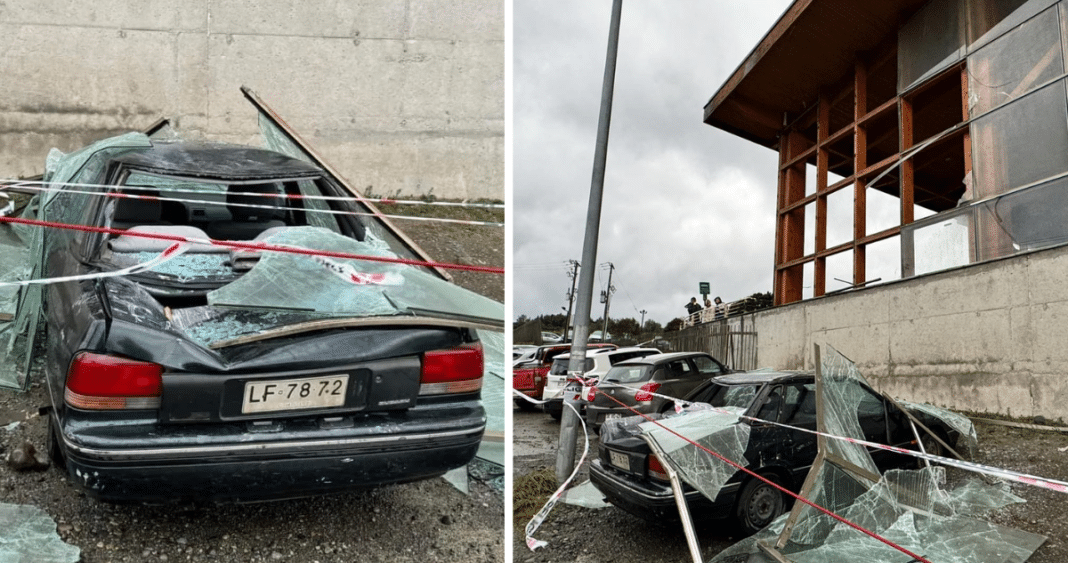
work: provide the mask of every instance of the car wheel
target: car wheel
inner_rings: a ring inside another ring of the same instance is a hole
[[[48,455],[52,461],[52,464],[58,469],[65,471],[66,467],[65,453],[64,453],[59,435],[58,424],[54,413],[48,414],[48,430],[46,438],[46,447]]]
[[[560,411],[553,411],[548,414],[554,419],[554,420],[558,422],[562,420],[562,410]]]
[[[923,450],[929,454],[939,456],[946,456],[946,449],[932,436],[928,433],[925,432],[921,438],[921,442],[923,446]],[[916,467],[921,469],[927,466],[924,459],[916,458]]]
[[[522,410],[527,411],[537,411],[540,406],[524,399],[515,399],[514,401],[517,406]]]
[[[756,478],[751,478],[742,489],[736,502],[735,512],[738,526],[743,534],[750,535],[764,528],[785,511],[786,501],[783,493],[774,487]],[[775,484],[780,484],[778,479],[773,475],[761,475]]]

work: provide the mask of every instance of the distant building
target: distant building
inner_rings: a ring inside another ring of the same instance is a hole
[[[751,315],[759,338],[757,364],[779,367],[812,367],[812,343],[833,345],[851,358],[887,392],[963,409],[1068,419],[1068,354],[1059,335],[1068,315],[1068,169],[1068,0],[908,0],[869,2],[849,0],[797,0],[790,7],[705,106],[704,122],[779,152],[774,277],[774,309]]]
[[[705,107],[705,122],[779,152],[774,288],[776,305],[822,295],[836,287],[894,280],[1003,257],[1068,241],[1068,125],[1065,84],[1065,3],[1047,0],[908,0],[877,2],[815,0],[795,2]]]

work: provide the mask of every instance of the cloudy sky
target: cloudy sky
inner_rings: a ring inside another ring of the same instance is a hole
[[[624,3],[597,262],[592,317],[599,318],[604,310],[597,297],[607,282],[606,261],[616,265],[610,318],[640,317],[639,309],[662,324],[685,314],[684,305],[698,293],[698,282],[710,281],[712,293],[728,301],[771,290],[777,153],[703,124],[703,107],[790,4],[788,0],[660,0]],[[514,317],[562,312],[570,284],[567,261],[581,257],[612,0],[515,0],[514,4],[513,281]]]

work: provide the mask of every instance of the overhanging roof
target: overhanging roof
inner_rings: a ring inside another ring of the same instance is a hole
[[[926,0],[873,0],[865,3],[852,0],[796,0],[704,107],[704,122],[767,147],[776,147],[786,112],[793,118],[816,100],[820,88],[833,84],[853,69],[857,55],[873,49],[898,29]]]

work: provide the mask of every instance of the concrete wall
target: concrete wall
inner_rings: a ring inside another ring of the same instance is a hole
[[[1068,299],[1068,246],[1061,247],[843,294],[833,295],[757,313],[754,319],[759,338],[758,365],[790,369],[813,368],[813,343],[832,346],[855,362],[862,373],[879,389],[901,398],[927,402],[955,409],[1003,414],[1021,417],[1041,416],[1068,421]]]
[[[257,133],[256,113],[240,93],[239,86],[249,85],[354,185],[375,194],[504,199],[504,0],[272,0],[221,2],[209,0],[103,0],[94,2],[3,0],[0,5],[0,178],[40,173],[49,147],[68,151],[119,132],[142,129],[161,117],[170,117],[185,136],[252,144]]]

